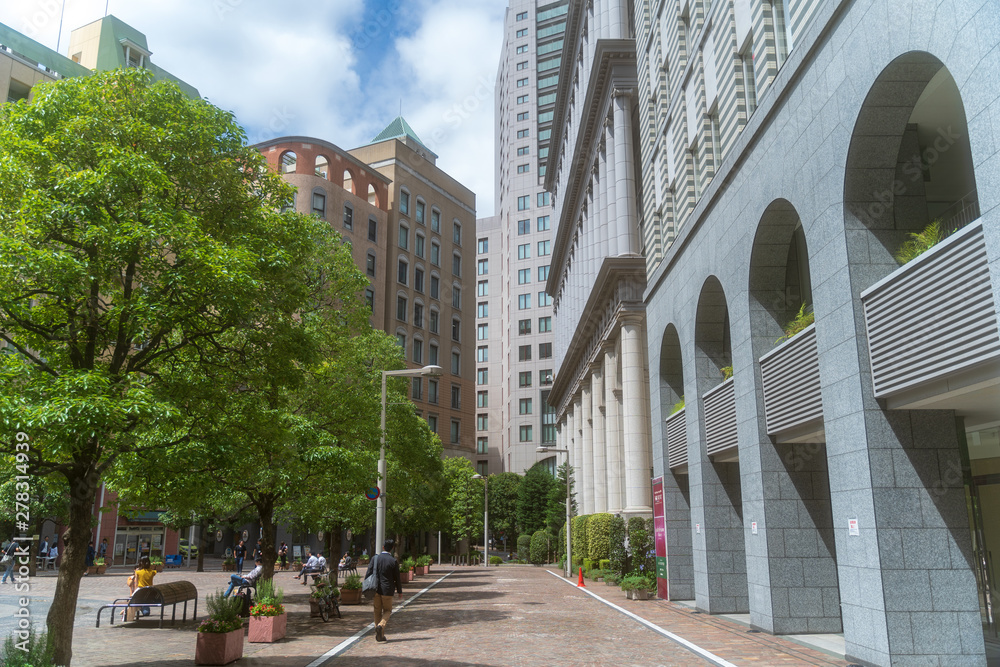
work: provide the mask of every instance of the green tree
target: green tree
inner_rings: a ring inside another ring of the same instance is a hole
[[[124,454],[144,452],[151,433],[191,406],[161,387],[173,364],[195,365],[202,354],[216,364],[240,365],[242,358],[229,333],[252,330],[263,340],[281,337],[298,315],[308,288],[302,274],[312,264],[314,239],[328,233],[327,223],[280,209],[292,198],[292,188],[267,169],[263,157],[249,145],[232,115],[203,101],[189,99],[172,83],[153,83],[147,70],[127,69],[37,85],[32,102],[0,106],[0,256],[9,260],[0,263],[0,339],[18,354],[0,356],[0,420],[8,431],[30,435],[30,465],[41,475],[60,474],[69,486],[68,534],[48,624],[57,664],[71,664],[73,624],[90,528],[91,511],[101,479]],[[154,438],[160,448],[189,441],[190,433],[181,430]],[[4,438],[9,454],[14,438]]]
[[[566,478],[569,473],[568,463],[564,463],[558,467],[556,482],[550,487],[546,512],[546,519],[547,529],[551,535],[557,535],[560,529],[566,522]],[[571,512],[571,516],[576,510],[575,494],[573,492],[574,484],[570,476]]]
[[[513,472],[503,472],[489,476],[488,495],[490,523],[496,542],[505,538],[511,550],[515,548],[515,543],[517,536],[517,506],[518,490],[522,480],[521,476]]]
[[[556,482],[544,464],[540,462],[532,466],[526,473],[518,490],[517,519],[519,529],[522,534],[533,534],[536,530],[546,529],[550,490]]]
[[[466,539],[470,541],[481,535],[484,496],[483,481],[471,479],[475,473],[471,462],[463,457],[452,457],[444,459],[444,473],[448,487],[448,504],[451,515],[451,533],[458,540]]]

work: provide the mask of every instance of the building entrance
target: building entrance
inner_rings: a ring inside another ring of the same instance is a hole
[[[1000,637],[998,633],[998,584],[996,559],[1000,557],[1000,427],[966,433],[969,457],[970,473],[967,496],[972,534],[973,553],[983,625],[990,665],[1000,665]]]

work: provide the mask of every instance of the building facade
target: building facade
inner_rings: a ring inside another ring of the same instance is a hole
[[[865,665],[986,664],[986,648],[996,651],[994,551],[1000,547],[1000,233],[1000,131],[996,81],[1000,10],[995,3],[956,3],[947,9],[877,0],[642,0],[635,10],[642,165],[642,243],[648,273],[646,295],[654,483],[663,490],[658,556],[664,559],[667,595],[712,613],[749,613],[752,627],[777,634],[841,633],[846,659]],[[936,225],[944,239],[909,262],[899,252],[906,242]]]
[[[546,289],[553,298],[555,379],[549,400],[556,409],[559,448],[567,450],[576,481],[577,502],[583,514],[606,512],[648,516],[652,509],[650,476],[651,452],[644,293],[646,277],[639,227],[637,141],[638,127],[636,55],[632,27],[632,3],[627,0],[596,0],[591,3],[570,3],[566,17],[565,39],[556,100],[550,161],[544,184],[553,196],[553,254]]]

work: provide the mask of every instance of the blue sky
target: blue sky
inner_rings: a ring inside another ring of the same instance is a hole
[[[235,113],[253,142],[283,135],[306,135],[326,139],[346,149],[367,143],[402,110],[404,116],[427,146],[439,155],[438,165],[476,193],[479,217],[493,214],[494,163],[493,90],[498,64],[505,0],[238,0],[67,0],[59,50],[66,54],[71,30],[103,17],[107,1],[109,12],[146,34],[153,62],[198,88],[203,97]],[[0,4],[0,21],[52,48],[56,47],[62,0],[23,0]]]

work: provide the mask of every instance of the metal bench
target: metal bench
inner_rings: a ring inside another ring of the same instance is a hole
[[[186,621],[187,605],[189,600],[194,600],[194,606],[192,619],[196,621],[197,613],[197,590],[191,582],[185,581],[176,581],[137,589],[130,598],[118,598],[112,603],[98,608],[96,627],[100,627],[101,612],[105,609],[112,609],[111,616],[111,625],[115,624],[115,615],[114,610],[121,609],[152,607],[158,607],[160,611],[159,627],[162,629],[165,607],[172,606],[171,624],[176,623],[176,605],[182,602],[184,604],[182,621]]]

